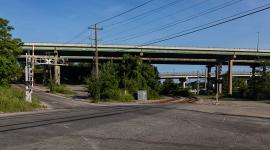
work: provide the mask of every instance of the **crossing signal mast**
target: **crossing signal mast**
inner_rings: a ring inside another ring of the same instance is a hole
[[[67,65],[67,60],[62,58],[57,57],[53,56],[55,57],[46,56],[36,57],[34,51],[35,53],[35,47],[33,43],[32,49],[32,53],[31,55],[29,50],[28,52],[25,56],[26,60],[25,71],[25,86],[26,84],[25,91],[25,100],[29,102],[32,102],[32,95],[34,87],[34,67],[37,65],[60,66]]]

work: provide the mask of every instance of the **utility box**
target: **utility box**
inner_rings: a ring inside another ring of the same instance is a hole
[[[137,100],[147,100],[147,91],[145,90],[141,90],[137,92]]]

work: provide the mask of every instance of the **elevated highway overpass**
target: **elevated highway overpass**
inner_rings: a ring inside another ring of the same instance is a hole
[[[221,70],[222,65],[228,65],[228,76],[229,94],[232,94],[232,78],[233,76],[232,71],[233,65],[243,65],[252,67],[252,75],[255,75],[255,67],[260,66],[260,59],[266,60],[270,60],[270,50],[245,49],[241,48],[211,48],[189,47],[156,46],[140,46],[142,47],[127,45],[99,45],[98,48],[100,61],[105,61],[112,60],[115,62],[120,62],[122,58],[123,54],[128,54],[140,56],[143,60],[148,62],[152,64],[177,64],[200,65],[207,65],[207,78],[210,79],[211,77],[211,68],[216,66],[216,70]],[[23,48],[23,54],[18,57],[19,61],[24,62],[25,60],[25,55],[24,55],[27,51],[31,51],[34,44],[35,54],[35,58],[44,58],[53,57],[56,59],[67,59],[69,63],[92,63],[94,57],[95,47],[87,44],[72,44],[50,43],[24,43]],[[60,80],[60,66],[55,65],[55,80],[59,82]],[[215,76],[217,77],[221,75],[216,71]]]
[[[159,76],[160,79],[180,79],[178,80],[182,83],[182,87],[185,88],[186,88],[186,82],[190,79],[201,79],[203,78],[205,82],[205,87],[209,86],[211,85],[207,85],[207,82],[214,79],[216,75],[213,73],[207,74],[207,72],[162,72],[164,73],[160,73]],[[244,79],[247,81],[249,79],[253,76],[252,72],[244,71],[234,71],[232,74],[232,76],[233,78]],[[221,75],[222,77],[226,77],[227,75],[227,73],[222,73]],[[254,75],[256,76],[260,76],[259,74],[255,73]]]
[[[187,79],[196,78],[207,78],[208,76],[208,74],[203,72],[163,72],[165,73],[160,73],[159,76],[160,79],[179,79],[183,78]],[[248,78],[252,77],[252,72],[244,71],[238,72],[240,71],[234,71],[232,74],[233,77],[240,78]],[[215,77],[215,73],[211,73],[210,75],[211,77]],[[226,76],[226,73],[223,73],[222,76]],[[255,76],[258,76],[258,74],[255,74]]]
[[[126,45],[99,45],[99,60],[121,60],[122,55],[126,53],[134,55],[142,56],[142,59],[151,63],[156,64],[184,64],[207,65],[215,65],[218,61],[226,65],[229,59],[234,59],[234,65],[251,65],[258,64],[257,60],[258,58],[265,59],[270,59],[270,50],[261,50],[257,51],[256,49],[227,48],[210,48],[188,47],[179,47],[157,46],[144,46],[142,47]],[[25,58],[24,54],[29,50],[33,50],[32,49],[33,44],[35,45],[35,53],[36,57],[48,57],[48,53],[52,53],[55,51],[57,51],[60,58],[68,59],[68,62],[89,62],[93,61],[95,47],[87,44],[70,44],[50,43],[24,43],[23,50],[23,54],[18,58]]]

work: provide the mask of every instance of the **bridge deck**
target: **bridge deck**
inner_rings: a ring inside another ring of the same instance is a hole
[[[157,46],[145,46],[141,47],[125,45],[99,45],[99,55],[101,60],[120,60],[124,52],[134,55],[141,55],[145,61],[150,61],[151,63],[160,64],[215,64],[218,60],[222,60],[225,64],[228,59],[235,56],[235,64],[240,65],[249,65],[258,63],[257,58],[268,59],[270,58],[270,50],[259,50],[259,52],[255,49],[248,49],[218,48],[209,48],[187,47],[179,47]],[[47,53],[56,50],[58,51],[60,57],[69,59],[69,61],[74,62],[90,62],[93,58],[94,47],[86,44],[70,44],[48,43],[24,43],[23,49],[24,53],[32,49],[32,45],[35,44],[35,54],[40,57],[46,57]],[[19,58],[25,58],[22,54]]]

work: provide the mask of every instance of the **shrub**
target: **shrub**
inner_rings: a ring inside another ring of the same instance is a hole
[[[49,80],[49,82],[48,86],[51,93],[58,93],[70,95],[74,95],[75,93],[69,90],[66,86],[67,85],[60,85],[54,84],[56,83],[52,80]]]
[[[119,89],[111,89],[109,90],[108,90],[102,93],[101,98],[101,100],[106,101],[112,101],[125,102],[129,102],[135,99],[134,98],[128,91],[124,92],[126,91]]]
[[[159,93],[157,91],[150,89],[148,89],[147,92],[147,98],[150,100],[156,100],[160,98]]]
[[[179,88],[178,88],[175,93],[174,95],[177,96],[189,97],[193,95],[192,94],[189,89]]]
[[[167,95],[169,96],[173,96],[175,94],[178,87],[176,83],[173,83],[175,82],[171,79],[166,79],[163,83],[161,89],[161,94]]]
[[[137,90],[147,90],[149,99],[155,99],[159,97],[158,93],[160,89],[160,83],[158,77],[158,73],[157,68],[150,64],[144,63],[140,57],[136,56],[127,55],[123,55],[122,63],[119,64],[115,64],[111,62],[105,63],[100,66],[99,80],[97,80],[93,76],[87,79],[86,83],[89,91],[89,96],[95,99],[95,101],[111,99],[115,100],[119,99],[119,101],[129,101],[133,99],[137,96]],[[123,90],[119,90],[124,88],[127,92],[123,95]]]

